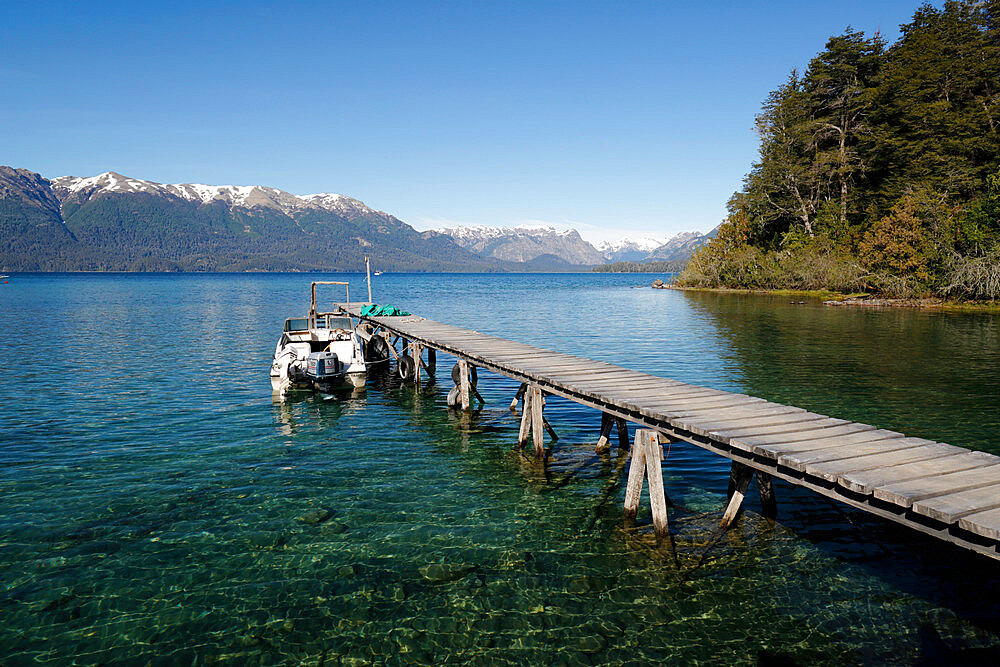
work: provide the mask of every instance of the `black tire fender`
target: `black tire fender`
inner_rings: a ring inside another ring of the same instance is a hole
[[[409,355],[405,354],[398,357],[397,367],[397,371],[401,379],[406,380],[413,380],[416,370],[415,360]]]

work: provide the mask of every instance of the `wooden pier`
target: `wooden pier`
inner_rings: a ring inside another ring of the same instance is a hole
[[[756,475],[765,516],[775,514],[775,504],[771,481],[775,477],[990,557],[1000,560],[1000,457],[827,416],[749,396],[692,385],[577,356],[551,351],[414,316],[365,318],[359,314],[363,304],[340,304],[339,308],[368,324],[370,332],[388,340],[395,358],[409,357],[401,366],[414,369],[407,377],[419,383],[421,367],[431,371],[438,350],[457,357],[451,402],[467,410],[478,396],[473,375],[477,366],[523,383],[510,407],[523,400],[519,445],[532,442],[537,454],[545,456],[543,431],[552,431],[543,414],[545,395],[558,395],[602,412],[598,449],[609,447],[612,428],[617,427],[619,447],[630,447],[626,422],[638,424],[626,491],[625,515],[636,515],[644,479],[648,479],[655,531],[667,533],[667,498],[661,474],[662,441],[683,440],[732,460],[729,496],[721,524],[726,528],[735,520],[752,476]]]

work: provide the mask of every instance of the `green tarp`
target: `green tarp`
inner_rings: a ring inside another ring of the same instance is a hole
[[[412,314],[390,305],[384,305],[380,306],[376,304],[372,304],[363,307],[360,313],[363,316],[369,317],[390,316],[405,316]]]

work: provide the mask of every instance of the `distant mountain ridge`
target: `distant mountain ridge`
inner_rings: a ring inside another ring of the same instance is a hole
[[[608,262],[627,261],[639,261],[648,257],[651,252],[666,243],[666,239],[648,238],[635,239],[627,237],[613,242],[605,241],[598,244],[597,248]]]
[[[61,202],[79,203],[106,194],[133,194],[142,193],[158,196],[175,197],[203,205],[221,203],[233,208],[245,208],[262,207],[278,210],[287,215],[308,210],[325,210],[341,214],[388,215],[370,208],[360,201],[339,194],[325,193],[306,195],[294,195],[275,188],[263,186],[237,186],[227,185],[215,186],[189,183],[168,185],[127,177],[115,172],[106,172],[97,176],[84,178],[65,175],[51,180],[52,188]]]
[[[265,186],[211,186],[196,184],[167,185],[108,172],[92,177],[61,177],[50,181],[28,170],[0,166],[0,266],[6,270],[189,271],[346,271],[363,269],[366,254],[379,269],[395,271],[492,271],[519,270],[498,261],[486,259],[465,250],[445,235],[418,232],[393,216],[345,196],[327,193],[298,196]]]
[[[685,260],[689,258],[695,250],[703,246],[716,236],[718,227],[705,234],[698,232],[683,232],[676,235],[658,247],[652,250],[644,259],[648,261],[668,261]]]
[[[543,255],[550,255],[570,265],[593,266],[622,261],[636,262],[666,260],[686,260],[694,250],[715,236],[715,230],[706,235],[699,232],[683,232],[665,240],[656,238],[623,238],[617,241],[605,241],[595,246],[583,239],[575,229],[559,230],[550,226],[521,226],[513,227],[459,226],[436,229],[437,233],[448,235],[459,245],[484,257],[517,262],[529,262]]]
[[[576,230],[558,230],[550,226],[517,226],[513,227],[457,226],[432,231],[448,236],[461,246],[482,256],[510,262],[528,262],[545,255],[550,255],[570,265],[587,266],[605,263],[605,258],[594,246],[584,240]]]

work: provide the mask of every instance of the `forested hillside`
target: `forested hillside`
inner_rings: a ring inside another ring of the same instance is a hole
[[[919,7],[895,44],[851,30],[832,38],[802,73],[794,72],[766,100],[755,124],[760,137],[759,158],[729,203],[729,213],[715,240],[694,255],[678,282],[685,285],[772,288],[867,290],[891,296],[939,295],[969,299],[1000,299],[1000,0],[962,1]]]

